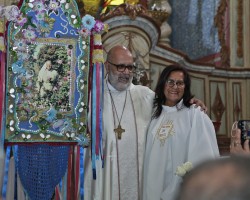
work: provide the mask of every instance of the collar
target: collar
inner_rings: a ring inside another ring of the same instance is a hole
[[[181,110],[184,106],[183,101],[183,100],[182,98],[180,102],[178,102],[175,106],[169,107],[171,106],[162,105],[163,109],[163,111],[168,112],[173,112]]]

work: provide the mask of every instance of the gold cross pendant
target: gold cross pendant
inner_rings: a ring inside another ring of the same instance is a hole
[[[126,131],[125,130],[124,128],[123,130],[121,126],[120,123],[116,129],[114,129],[114,131],[117,135],[118,139],[121,139],[122,133]]]

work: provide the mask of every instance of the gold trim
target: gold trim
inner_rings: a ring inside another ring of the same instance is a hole
[[[164,145],[167,138],[175,133],[174,130],[173,120],[168,120],[167,122],[163,124],[161,122],[161,125],[159,129],[158,127],[157,133],[157,137],[160,141],[161,142],[161,146],[163,146]],[[162,121],[166,118],[164,117]]]

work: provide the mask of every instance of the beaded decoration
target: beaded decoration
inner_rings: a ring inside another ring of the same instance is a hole
[[[5,17],[10,20],[8,28],[7,47],[6,94],[5,127],[5,142],[13,143],[28,142],[78,142],[85,147],[89,145],[89,136],[87,133],[87,125],[89,68],[89,62],[92,49],[90,45],[91,34],[98,34],[106,28],[106,25],[87,14],[81,19],[75,2],[62,0],[45,0],[44,2],[39,0],[32,1],[23,1],[20,11],[16,6],[12,7],[12,12],[8,12]],[[99,61],[103,60],[98,57],[103,55],[100,52],[93,57]]]
[[[90,136],[87,131],[88,115],[91,120],[90,127],[92,134],[92,143],[94,148],[92,152],[93,161],[101,157],[102,121],[102,107],[103,63],[103,53],[101,39],[101,31],[107,31],[107,26],[90,15],[86,15],[81,18],[75,0],[27,0],[20,3],[21,7],[13,6],[0,7],[0,17],[6,18],[8,22],[7,34],[0,35],[0,51],[6,51],[6,60],[1,58],[1,70],[5,75],[0,80],[5,83],[4,113],[0,118],[1,131],[0,136],[0,149],[3,148],[3,138],[6,145],[18,144],[17,153],[15,153],[18,174],[28,197],[35,200],[46,199],[51,199],[55,188],[62,178],[66,171],[68,180],[75,180],[75,183],[68,181],[63,187],[68,189],[62,193],[68,198],[77,199],[78,193],[83,199],[83,173],[79,174],[84,164],[73,164],[73,147],[68,144],[78,144],[76,160],[83,162],[83,153],[79,159],[80,150],[79,146],[86,147],[90,144]],[[71,188],[70,183],[76,186]],[[91,110],[87,106],[91,104]],[[2,188],[6,188],[6,182]],[[72,176],[74,169],[76,173]],[[8,179],[6,174],[4,180]],[[95,161],[92,167],[95,168]],[[9,156],[5,156],[7,161]],[[57,187],[57,192],[61,191]],[[72,194],[77,196],[72,198]],[[0,99],[1,106],[2,98]]]

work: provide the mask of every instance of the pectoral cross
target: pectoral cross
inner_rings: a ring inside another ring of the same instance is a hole
[[[117,135],[118,139],[121,139],[122,133],[125,132],[125,129],[122,129],[121,125],[119,124],[117,128],[114,129],[114,131]]]

